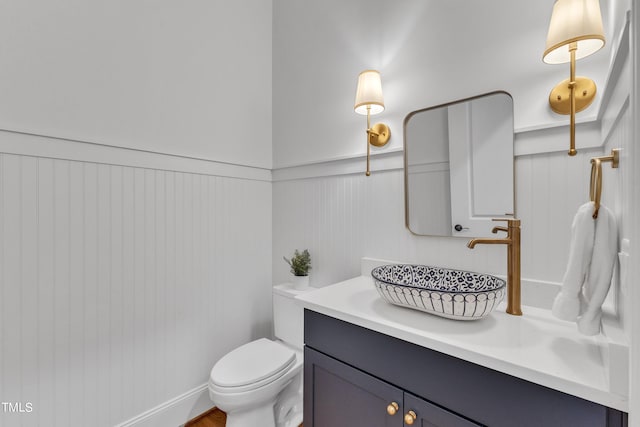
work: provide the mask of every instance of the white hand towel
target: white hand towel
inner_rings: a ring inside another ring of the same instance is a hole
[[[584,335],[595,335],[600,332],[602,305],[609,291],[616,258],[618,237],[615,216],[609,209],[601,205],[595,227],[595,237],[592,256],[586,280],[583,286],[582,297],[581,315],[578,320],[578,330]]]
[[[563,278],[563,283],[561,291],[556,297],[552,309],[553,315],[561,319],[575,322],[580,314],[580,295],[587,275],[593,252],[595,233],[595,222],[592,216],[594,208],[594,202],[589,202],[579,207],[572,224],[572,235],[567,269]]]

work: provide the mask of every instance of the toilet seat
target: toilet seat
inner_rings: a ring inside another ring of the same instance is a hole
[[[238,393],[253,390],[264,386],[283,376],[296,363],[296,354],[292,349],[280,343],[262,338],[240,346],[220,359],[212,369],[210,377],[210,386],[221,392],[230,393]]]

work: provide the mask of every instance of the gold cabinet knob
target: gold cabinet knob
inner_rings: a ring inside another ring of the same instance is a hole
[[[410,425],[412,425],[417,418],[417,415],[412,409],[405,414],[404,419],[405,424]]]
[[[394,402],[391,402],[387,407],[387,413],[392,416],[396,414],[399,409],[399,407],[398,403]]]

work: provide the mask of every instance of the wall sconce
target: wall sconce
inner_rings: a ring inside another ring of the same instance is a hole
[[[544,63],[555,64],[570,62],[570,78],[562,81],[554,87],[549,96],[550,108],[558,114],[570,115],[570,146],[569,155],[574,156],[577,152],[575,148],[575,114],[587,108],[595,98],[596,92],[596,86],[594,81],[588,78],[575,76],[575,61],[590,55],[594,53],[604,46],[605,42],[599,0],[556,0],[553,9],[543,59]]]
[[[390,129],[386,124],[380,123],[370,126],[370,116],[384,111],[384,102],[381,85],[381,80],[380,73],[375,70],[365,70],[359,74],[354,108],[355,112],[363,115],[367,114],[367,153],[366,176],[370,176],[370,144],[379,147],[383,146],[390,140]]]

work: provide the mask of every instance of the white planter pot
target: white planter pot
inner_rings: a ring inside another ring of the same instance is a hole
[[[306,276],[293,276],[292,282],[295,289],[305,289],[309,287],[309,277],[308,275]]]

